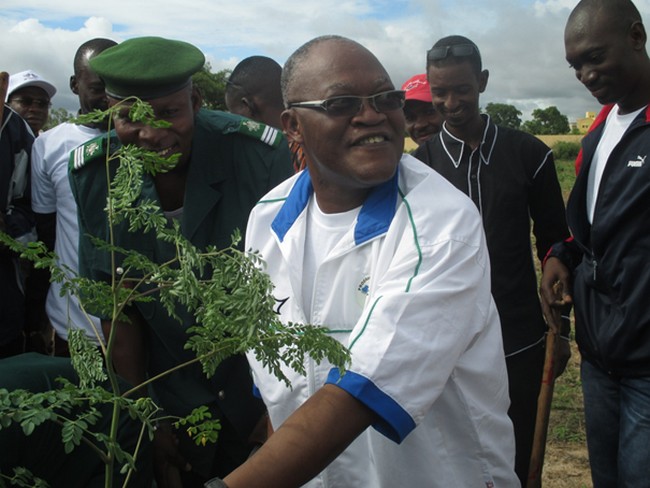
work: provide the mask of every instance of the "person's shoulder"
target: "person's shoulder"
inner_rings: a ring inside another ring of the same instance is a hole
[[[519,142],[520,144],[529,146],[535,148],[543,149],[547,151],[551,149],[540,139],[534,135],[519,129],[515,129],[499,125],[497,125],[499,135],[505,143],[509,144],[513,142]]]
[[[3,128],[5,127],[12,138],[19,139],[19,138],[33,141],[34,135],[26,121],[16,112],[8,106],[4,104],[3,115]]]
[[[431,137],[416,148],[411,154],[415,158],[426,163],[428,166],[433,166],[437,155],[440,151],[444,151],[442,139],[442,132],[438,132]]]
[[[39,136],[35,141],[35,144],[42,146],[51,141],[64,138],[72,130],[77,126],[70,122],[64,122],[43,132]]]
[[[454,199],[459,197],[464,201],[471,202],[467,196],[459,190],[444,177],[439,173],[423,162],[408,154],[404,154],[401,159],[399,164],[400,178],[400,189],[403,195],[412,197],[417,196],[422,196],[425,201],[431,201],[433,195],[435,195],[436,206],[443,200],[449,198]]]
[[[261,197],[253,208],[251,217],[263,215],[275,215],[281,209],[292,194],[297,197],[300,191],[306,189],[309,185],[309,176],[306,169],[298,173],[294,174],[278,184]],[[298,192],[294,192],[294,187]]]
[[[399,164],[399,187],[403,200],[408,203],[409,213],[418,230],[418,234],[427,235],[429,240],[432,236],[455,235],[471,235],[476,229],[481,227],[481,219],[475,204],[462,192],[436,171],[408,154],[404,154]]]
[[[86,168],[94,166],[94,163],[106,160],[106,155],[107,151],[114,152],[119,146],[119,140],[113,131],[96,137],[87,141],[76,148],[70,153],[69,166],[69,170],[72,174]]]
[[[443,177],[426,163],[407,153],[403,154],[399,164],[400,190],[406,196],[413,196],[422,193],[430,198],[432,194],[439,196],[436,192],[440,191],[445,192],[454,187]]]
[[[242,116],[221,111],[201,109],[197,115],[197,124],[201,127],[206,125],[226,136],[240,136],[248,140],[262,143],[273,148],[277,148],[286,143],[284,136],[280,130],[260,122],[255,121]]]
[[[78,126],[72,122],[67,121],[59,124],[42,132],[39,136],[40,137],[46,136],[51,138],[54,133],[54,135],[70,131]]]

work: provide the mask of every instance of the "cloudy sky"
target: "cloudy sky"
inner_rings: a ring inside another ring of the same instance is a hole
[[[567,16],[577,0],[252,0],[245,1],[221,0],[111,0],[103,2],[84,2],[77,0],[3,0],[0,12],[0,69],[11,73],[31,68],[56,85],[59,90],[52,105],[74,111],[78,106],[68,87],[74,52],[81,43],[93,37],[107,37],[119,41],[143,35],[155,35],[188,41],[202,49],[214,70],[232,68],[243,58],[256,54],[272,57],[281,64],[301,44],[318,35],[337,34],[352,38],[368,47],[383,63],[397,87],[413,74],[424,71],[426,50],[440,37],[455,34],[465,35],[477,43],[482,53],[485,67],[490,70],[489,85],[481,100],[482,107],[491,102],[514,104],[523,114],[523,119],[528,119],[533,109],[554,105],[572,121],[590,111],[598,110],[598,104],[577,81],[564,58],[563,31]],[[650,0],[634,0],[645,21],[650,18]]]

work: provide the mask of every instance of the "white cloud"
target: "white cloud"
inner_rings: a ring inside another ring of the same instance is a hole
[[[547,13],[560,13],[566,10],[570,10],[577,4],[576,0],[540,0],[534,2],[535,13],[542,16]]]
[[[215,70],[234,67],[239,60],[253,54],[269,55],[282,64],[299,45],[316,36],[326,34],[340,34],[359,41],[373,51],[386,67],[395,84],[399,85],[413,74],[424,71],[426,50],[440,37],[453,34],[465,35],[475,41],[483,54],[485,67],[490,70],[490,83],[480,103],[501,102],[514,104],[528,117],[533,108],[555,105],[571,119],[582,116],[585,111],[598,109],[598,105],[575,79],[564,60],[563,31],[567,16],[577,0],[357,0],[340,2],[317,0],[286,1],[272,0],[251,0],[244,2],[197,0],[182,2],[175,0],[144,0],[137,2],[118,0],[106,3],[79,2],[75,0],[4,0],[0,16],[0,41],[3,53],[0,69],[12,72],[33,69],[54,83],[59,90],[53,104],[74,110],[77,102],[67,87],[72,68],[72,59],[78,45],[93,37],[107,37],[120,41],[134,36],[155,35],[186,40],[200,47]],[[650,0],[635,0],[643,16],[650,14]]]
[[[14,23],[0,18],[0,41],[3,47],[3,53],[1,69],[10,73],[31,69],[49,81],[57,87],[57,93],[53,100],[53,106],[58,107],[64,107],[72,111],[78,109],[78,103],[76,97],[69,89],[69,78],[72,73],[72,61],[78,46],[89,39],[96,37],[115,38],[111,23],[106,19],[91,17],[86,20],[82,27],[76,30],[67,30],[63,28],[54,28],[48,27],[35,18],[30,18]]]

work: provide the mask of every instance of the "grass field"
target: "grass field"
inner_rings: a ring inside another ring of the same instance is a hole
[[[583,403],[579,371],[579,354],[572,340],[572,356],[565,372],[556,381],[548,431],[546,454],[543,472],[543,486],[547,488],[588,488],[592,487],[586,449],[583,410]],[[566,160],[558,160],[556,164],[557,174],[566,200],[575,179],[574,162]]]

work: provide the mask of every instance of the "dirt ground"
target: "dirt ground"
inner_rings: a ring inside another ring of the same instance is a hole
[[[547,445],[544,465],[542,473],[543,488],[592,488],[586,447],[573,442],[566,443],[554,442]]]

